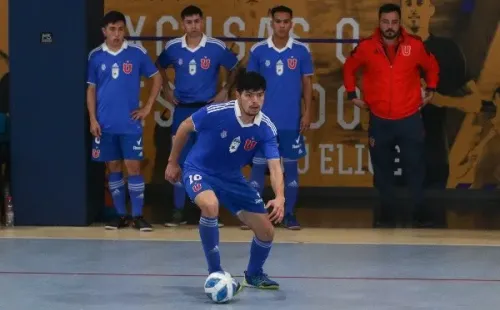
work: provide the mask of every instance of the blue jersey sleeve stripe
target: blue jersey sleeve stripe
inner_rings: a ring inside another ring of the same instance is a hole
[[[228,71],[230,71],[234,70],[239,64],[240,62],[241,61],[237,60],[233,67]]]
[[[90,51],[88,56],[88,60],[90,60],[91,56],[95,53],[101,50],[102,50],[102,46],[100,46]]]
[[[207,43],[211,43],[219,46],[223,49],[226,49],[227,47],[225,43],[217,39],[212,38],[208,37],[210,38],[207,38]]]
[[[267,44],[267,40],[262,40],[264,41],[261,41],[255,44],[251,47],[250,52],[253,52],[256,48],[265,44]]]
[[[221,107],[234,107],[234,101],[230,101],[230,102],[215,104],[214,104],[207,106],[207,111],[209,111],[215,109],[219,109]]]
[[[154,76],[160,72],[158,70],[156,71],[152,74],[147,77],[150,78]]]
[[[220,103],[212,104],[206,107],[208,108],[220,106],[233,105],[235,104],[235,100],[231,100],[231,101]]]
[[[225,107],[220,107],[208,110],[207,109],[207,113],[210,113],[222,110],[234,108],[231,106],[227,106]]]
[[[307,51],[309,53],[311,52],[310,49],[307,44],[304,43],[296,40],[294,38],[293,43],[293,44],[300,45],[298,46],[303,46]]]
[[[277,130],[274,124],[270,119],[270,118],[265,115],[262,116],[262,121],[268,125],[271,129],[274,135],[277,135]]]
[[[140,50],[145,54],[147,54],[147,50],[142,46],[137,44],[131,43],[129,43],[129,46],[136,48]]]
[[[167,42],[164,48],[164,50],[166,50],[170,47],[175,44],[180,43],[182,42],[182,38],[176,38],[174,39],[173,39]]]
[[[233,109],[235,107],[231,106],[224,106],[226,107],[221,107],[209,110],[207,108],[207,113],[212,113],[220,111],[229,109]]]

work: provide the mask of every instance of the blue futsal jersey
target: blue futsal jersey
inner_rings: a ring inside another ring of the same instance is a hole
[[[131,115],[133,111],[139,108],[140,94],[140,83],[141,77],[150,77],[156,74],[158,70],[143,47],[125,41],[121,49],[116,52],[111,51],[105,43],[90,52],[88,62],[88,76],[87,83],[96,86],[96,117],[103,133],[116,134],[138,134],[142,133],[142,127],[141,120],[133,120]]]
[[[213,98],[217,92],[218,77],[220,66],[224,67],[228,70],[232,70],[237,64],[238,60],[235,54],[226,47],[222,41],[204,35],[197,48],[192,49],[188,47],[185,36],[168,41],[157,61],[162,68],[173,66],[175,71],[174,92],[174,97],[183,104],[206,102]]]
[[[243,124],[240,118],[241,111],[237,101],[231,101],[226,103],[209,105],[195,112],[192,117],[197,135],[197,140],[184,163],[184,170],[196,170],[221,179],[242,179],[241,168],[250,163],[256,151],[261,150],[267,159],[279,159],[280,155],[278,150],[276,137],[277,131],[273,123],[264,113],[260,112],[252,124]]]
[[[272,39],[271,37],[254,45],[251,49],[246,71],[254,71],[259,73],[265,77],[267,86],[264,103],[262,111],[272,119],[278,130],[300,130],[302,89],[302,76],[313,74],[313,66],[312,57],[309,48],[304,44],[292,38],[290,38],[286,46],[280,50],[274,46]]]

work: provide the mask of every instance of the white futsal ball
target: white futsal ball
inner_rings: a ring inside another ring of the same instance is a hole
[[[214,272],[208,276],[205,282],[204,287],[205,292],[212,301],[216,303],[225,303],[229,301],[233,298],[235,291],[237,287],[237,283],[228,272]]]

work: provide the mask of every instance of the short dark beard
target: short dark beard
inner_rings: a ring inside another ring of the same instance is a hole
[[[395,32],[393,32],[395,33],[391,36],[386,35],[386,32],[382,32],[382,36],[386,39],[388,40],[392,40],[396,38],[400,35],[400,31],[399,30]]]

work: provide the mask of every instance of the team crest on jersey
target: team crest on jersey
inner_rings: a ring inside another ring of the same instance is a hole
[[[209,69],[210,65],[210,59],[206,57],[201,59],[201,68],[205,70]]]
[[[257,140],[256,142],[253,138],[251,139],[246,139],[245,143],[244,144],[244,148],[246,151],[250,151],[254,149],[257,144]]]
[[[227,136],[227,131],[225,130],[223,130],[220,135],[222,139],[223,138],[226,138]]]
[[[292,57],[287,60],[288,68],[292,70],[294,70],[296,68],[297,64],[297,59]]]
[[[268,67],[270,66],[270,60],[266,60],[265,62],[265,66]]]
[[[196,62],[193,58],[189,63],[189,74],[191,75],[195,75],[197,70],[196,67]]]
[[[403,56],[410,56],[411,52],[411,46],[409,45],[403,45],[401,48],[401,52]]]
[[[92,149],[92,157],[95,158],[99,158],[100,154],[100,150],[98,149]]]
[[[241,143],[241,139],[239,135],[238,137],[234,138],[230,145],[229,150],[230,153],[232,153],[236,152],[239,147]]]
[[[202,184],[200,183],[196,183],[192,186],[193,192],[199,192],[202,188]]]
[[[182,66],[183,62],[183,59],[181,58],[179,59],[178,60],[178,65],[181,66]]]
[[[114,63],[112,67],[112,75],[113,79],[117,79],[119,76],[119,67],[117,63]]]
[[[279,60],[276,64],[276,73],[279,77],[280,76],[283,74],[284,67],[283,69],[284,65],[282,60]]]
[[[105,71],[106,67],[106,65],[104,64],[101,65],[101,70],[104,71]]]
[[[124,62],[122,66],[123,68],[123,72],[126,74],[130,74],[132,72],[133,66],[130,62],[127,61],[125,64]]]

